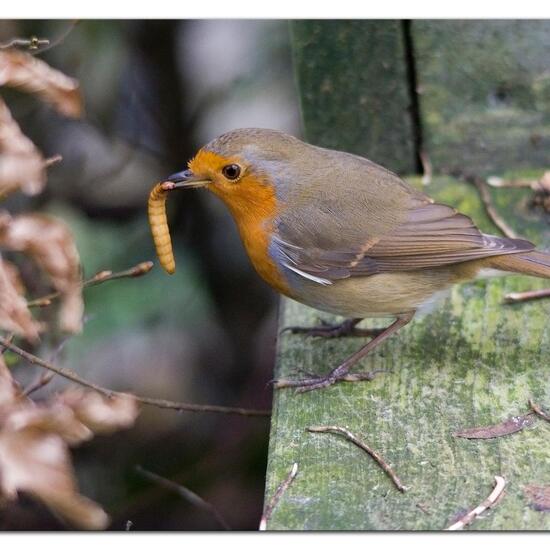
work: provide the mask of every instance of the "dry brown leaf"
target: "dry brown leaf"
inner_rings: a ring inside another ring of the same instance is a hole
[[[53,68],[43,61],[29,54],[16,50],[0,51],[0,86],[5,85],[23,90],[37,95],[46,102],[50,104],[60,113],[70,117],[78,117],[82,115],[83,104],[78,82]]]
[[[53,397],[49,402],[39,405],[21,394],[13,383],[10,371],[0,362],[0,406],[4,405],[0,411],[0,497],[16,498],[19,491],[27,492],[40,500],[64,520],[77,527],[85,529],[104,529],[108,523],[108,516],[97,504],[79,494],[70,458],[69,447],[93,437],[93,432],[102,433],[112,432],[119,428],[131,426],[137,415],[137,404],[132,396],[120,395],[111,399],[78,388],[70,389]]]
[[[103,396],[98,393],[86,391],[80,388],[70,388],[58,396],[58,400],[72,409],[79,420],[96,434],[108,434],[123,428],[127,428],[133,425],[138,414],[137,402],[134,396],[118,394],[110,398]]]
[[[21,295],[23,295],[27,292],[24,284],[19,270],[17,266],[13,263],[7,260],[3,259],[3,264],[6,274],[15,290]]]
[[[64,331],[72,333],[79,332],[82,327],[83,307],[80,267],[80,259],[70,230],[62,221],[42,214],[25,214],[0,222],[0,246],[15,251],[23,252],[31,256],[50,278],[54,287],[62,293],[60,312],[60,326]]]
[[[39,430],[43,432],[54,433],[60,437],[68,444],[73,446],[93,438],[93,432],[78,419],[71,408],[59,403],[54,402],[48,406],[42,406],[36,405],[33,401],[27,400],[18,407],[14,407],[6,417],[2,428],[9,431],[35,430]]]
[[[2,410],[3,408],[12,404],[16,398],[18,393],[18,387],[13,379],[10,371],[6,365],[2,354],[0,354],[0,414],[2,414]]]
[[[12,117],[8,108],[0,97],[0,198],[18,189],[29,195],[37,194],[42,190],[46,182],[46,174],[45,161],[42,155],[34,145],[31,140],[24,135],[16,121]]]
[[[38,498],[54,512],[77,527],[85,529],[103,529],[107,527],[109,520],[105,512],[94,502],[78,494],[76,482],[67,445],[62,438],[56,434],[33,428],[25,428],[18,431],[1,430],[0,435],[0,488],[5,497],[15,498],[18,491],[24,491]]]
[[[524,493],[526,497],[530,499],[530,505],[534,510],[539,511],[550,512],[550,485],[543,486],[533,485],[529,485],[524,487]]]
[[[20,392],[0,355],[0,497],[16,498],[19,491],[27,492],[40,500],[64,520],[77,527],[85,529],[104,529],[108,524],[108,516],[97,504],[79,494],[69,454],[69,445],[74,445],[93,437],[93,432],[108,433],[133,424],[138,412],[135,397],[128,395],[118,395],[110,399],[79,388],[72,388],[55,396],[47,403],[38,405]]]
[[[0,329],[6,330],[23,336],[31,341],[37,341],[40,325],[33,318],[27,306],[27,302],[18,292],[4,266],[3,260],[0,257]]]
[[[505,421],[495,425],[470,428],[453,433],[453,436],[462,438],[473,439],[487,439],[505,436],[518,432],[533,424],[534,420],[533,416],[530,412],[524,415],[511,417]]]

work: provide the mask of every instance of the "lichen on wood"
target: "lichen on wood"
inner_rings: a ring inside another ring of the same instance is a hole
[[[371,382],[341,383],[327,389],[297,395],[289,388],[275,393],[266,492],[268,498],[292,462],[300,462],[300,476],[279,503],[266,529],[329,530],[438,530],[446,527],[451,517],[486,497],[487,487],[498,474],[507,479],[507,496],[496,509],[483,514],[469,529],[489,530],[510,529],[550,529],[550,515],[537,512],[525,502],[523,486],[550,484],[550,426],[543,422],[506,437],[487,440],[468,440],[453,437],[453,433],[466,426],[490,425],[527,410],[529,398],[544,405],[550,403],[550,371],[550,300],[503,306],[502,299],[507,292],[541,288],[547,281],[519,276],[480,280],[454,287],[449,296],[433,310],[413,322],[358,365],[361,370],[388,369]],[[323,340],[285,333],[279,340],[275,378],[301,376],[300,369],[314,373],[325,373],[362,344],[357,338]],[[305,430],[310,425],[337,424],[362,435],[391,463],[411,488],[406,494],[398,493],[377,466],[340,438],[312,438]],[[429,194],[470,214],[483,231],[497,232],[485,215],[473,187],[449,178],[435,178]],[[550,245],[550,230],[517,205],[529,191],[519,190],[519,194],[494,190],[497,206],[518,232],[540,244]],[[282,301],[279,326],[317,324],[319,317],[333,322],[335,318],[289,300]],[[385,320],[370,320],[364,326],[382,326]],[[431,511],[424,514],[419,504]]]

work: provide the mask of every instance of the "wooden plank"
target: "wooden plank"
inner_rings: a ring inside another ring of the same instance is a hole
[[[550,515],[530,507],[523,489],[530,485],[550,485],[550,425],[539,419],[521,431],[498,439],[474,440],[455,438],[452,433],[467,428],[492,425],[528,411],[528,398],[550,407],[550,322],[550,300],[506,306],[501,303],[506,292],[541,288],[549,282],[518,276],[477,281],[456,287],[440,305],[416,320],[362,362],[362,370],[388,369],[370,383],[342,384],[302,395],[288,389],[275,392],[266,489],[267,501],[296,461],[299,473],[274,510],[267,529],[444,529],[458,516],[482,502],[492,490],[495,474],[507,479],[506,494],[497,507],[476,520],[468,529],[550,529]],[[524,168],[539,175],[548,165],[548,149],[541,153],[535,143],[547,144],[546,126],[550,112],[545,93],[548,37],[545,22],[503,23],[414,22],[412,27],[421,92],[422,120],[428,132],[426,143],[436,170],[459,168],[479,174]],[[355,125],[364,114],[353,101],[344,116],[346,94],[340,90],[326,98],[321,84],[325,68],[351,88],[363,77],[340,72],[339,63],[345,68],[357,57],[339,37],[369,35],[359,23],[340,22],[327,40],[329,23],[310,22],[297,25],[297,72],[307,137],[314,142],[367,154],[370,137],[356,147]],[[307,372],[323,374],[362,345],[357,339],[321,340],[286,334],[279,338],[276,378],[296,378]],[[491,190],[498,211],[518,233],[550,249],[550,228],[538,212],[527,209],[529,189]],[[437,200],[452,205],[472,216],[483,231],[498,233],[484,213],[475,190],[467,184],[436,176],[427,191]],[[371,458],[341,437],[305,431],[310,425],[344,426],[384,456],[410,490],[401,494]],[[331,322],[334,318],[285,299],[279,325],[314,325],[320,317]],[[366,118],[374,127],[395,128],[395,110],[373,109]],[[404,50],[381,50],[369,58],[371,64],[390,62]],[[384,321],[368,321],[367,326],[381,326]],[[395,171],[400,166],[390,161],[384,163]],[[531,140],[534,131],[542,136]]]
[[[296,74],[300,82],[301,105],[305,131],[308,139],[317,145],[344,150],[366,156],[379,163],[392,166],[395,171],[406,173],[414,172],[416,167],[411,118],[409,110],[411,101],[408,88],[402,25],[400,21],[326,21],[304,20],[291,23]]]
[[[459,429],[494,424],[528,411],[529,397],[550,408],[550,300],[510,306],[501,305],[504,293],[543,287],[546,281],[516,276],[480,281],[455,287],[443,304],[407,327],[362,363],[361,370],[389,369],[370,383],[339,384],[324,390],[303,394],[288,389],[275,391],[266,492],[267,501],[296,461],[299,466],[298,475],[277,506],[266,528],[274,530],[403,530],[437,530],[445,528],[457,514],[464,513],[483,501],[492,489],[495,475],[503,475],[507,482],[506,495],[494,510],[485,513],[468,528],[474,530],[527,529],[550,529],[550,515],[530,508],[522,490],[527,485],[550,485],[550,424],[540,420],[514,435],[488,440],[457,439],[452,434]],[[306,339],[302,336],[285,334],[279,339],[276,377],[298,377],[301,370],[322,374],[359,347],[360,341],[354,338],[335,340]],[[550,227],[525,208],[528,190],[495,190],[499,210],[518,232],[538,243],[550,246]],[[430,188],[430,195],[469,214],[486,233],[496,231],[483,212],[474,189],[469,185],[438,177]],[[307,433],[306,427],[325,424],[345,426],[384,456],[410,490],[402,495],[371,458],[339,436]],[[280,326],[316,324],[319,316],[330,321],[334,318],[286,299],[282,308]],[[379,320],[365,325],[381,326]]]
[[[513,20],[509,21],[424,21],[412,21],[412,30],[425,146],[436,173],[458,168],[484,175],[502,174],[511,169],[548,168],[550,164],[550,21]]]

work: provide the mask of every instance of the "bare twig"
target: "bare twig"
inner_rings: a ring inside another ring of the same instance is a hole
[[[286,478],[277,488],[274,494],[265,509],[260,521],[259,527],[259,531],[265,531],[267,527],[267,523],[270,519],[274,510],[280,499],[292,483],[296,477],[298,472],[298,463],[294,463]]]
[[[45,372],[40,372],[33,382],[32,382],[22,391],[22,395],[27,396],[37,390],[42,388],[48,384],[56,375],[56,373],[52,371],[47,371]],[[56,360],[70,338],[71,337],[66,337],[60,342],[51,355],[50,362],[54,362]]]
[[[542,410],[542,408],[531,399],[529,399],[529,404],[532,410],[536,415],[549,422],[550,422],[550,415],[549,415]]]
[[[550,297],[550,287],[545,289],[520,292],[513,292],[505,295],[504,299],[504,303],[508,304],[515,303],[520,303],[540,299]]]
[[[372,457],[383,470],[390,478],[399,491],[404,492],[408,489],[401,481],[393,470],[380,454],[368,446],[345,428],[337,426],[312,426],[306,429],[314,433],[334,433],[342,435],[348,440],[363,450]]]
[[[145,405],[156,406],[154,407],[180,411],[212,413],[231,414],[255,417],[268,417],[272,414],[270,410],[247,409],[248,408],[231,407],[212,405],[195,404],[179,402],[175,402],[166,400],[139,396],[134,396],[138,402]]]
[[[112,271],[106,270],[99,272],[89,279],[82,283],[82,288],[93,286],[109,281],[124,278],[132,278],[139,277],[147,273],[153,268],[154,264],[150,261],[142,262],[128,269],[118,272],[113,273]],[[32,300],[27,303],[27,307],[44,307],[51,304],[51,301],[59,297],[62,294],[59,292],[54,292],[42,297]]]
[[[50,41],[49,40],[47,45],[43,48],[38,49],[34,54],[40,54],[53,48],[63,43],[64,41],[74,29],[79,22],[79,20],[73,20],[66,29],[61,32],[57,37]]]
[[[15,333],[9,333],[7,336],[6,340],[10,343],[12,342],[15,336]],[[7,348],[4,346],[0,346],[0,355],[2,355],[6,352]]]
[[[495,476],[495,487],[489,496],[479,505],[474,509],[469,512],[457,521],[445,529],[451,531],[460,530],[473,521],[482,513],[496,504],[503,492],[506,482],[504,478],[500,476]]]
[[[507,180],[497,176],[490,176],[486,181],[490,186],[500,188],[530,188],[536,192],[543,192],[546,190],[550,190],[550,171],[546,171],[538,180],[514,179]]]
[[[102,387],[81,377],[75,372],[70,369],[56,366],[50,362],[40,358],[20,348],[11,342],[6,338],[0,336],[0,345],[15,353],[32,364],[39,366],[56,373],[65,378],[80,385],[96,391],[107,398],[111,398],[118,395],[128,395],[128,392],[121,392]],[[226,414],[234,414],[244,416],[261,416],[266,417],[270,415],[270,411],[266,410],[249,409],[234,407],[228,407],[213,405],[205,405],[170,401],[161,399],[139,396],[131,394],[139,403],[160,408],[191,412],[206,412]]]
[[[56,372],[49,371],[45,373],[39,373],[35,380],[28,385],[21,393],[24,396],[28,396],[32,393],[46,386],[56,376]]]
[[[45,167],[49,167],[62,161],[63,159],[62,155],[58,154],[46,159],[44,162]]]
[[[419,154],[423,172],[422,181],[423,185],[427,185],[431,184],[432,179],[433,175],[433,168],[428,154],[423,148]]]
[[[476,187],[478,191],[483,204],[488,215],[493,222],[501,231],[505,236],[513,239],[518,238],[518,235],[498,213],[494,206],[488,189],[484,181],[474,177],[471,181]]]
[[[458,170],[449,172],[451,176],[458,178],[475,186],[480,196],[480,198],[488,216],[491,220],[500,230],[504,235],[510,238],[519,238],[516,233],[497,212],[493,204],[486,182],[481,178],[475,175],[462,172]]]
[[[28,39],[20,38],[14,38],[4,43],[0,43],[0,50],[4,50],[13,48],[22,47],[28,48],[30,50],[35,50],[42,46],[47,46],[51,43],[48,39],[44,39],[33,36]]]
[[[431,515],[431,513],[427,505],[423,503],[418,502],[417,504],[416,502],[416,507],[421,510],[424,514],[429,515]]]
[[[223,529],[230,530],[230,527],[215,507],[211,504],[207,502],[201,497],[186,487],[150,471],[138,465],[134,468],[137,472],[147,479],[168,490],[174,492],[193,505],[204,510],[213,516]]]

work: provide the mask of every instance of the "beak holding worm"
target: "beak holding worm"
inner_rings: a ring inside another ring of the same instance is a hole
[[[148,217],[155,247],[159,261],[164,270],[169,274],[173,274],[176,267],[169,230],[166,211],[166,203],[167,193],[175,189],[183,189],[188,188],[203,187],[207,182],[203,180],[196,179],[193,173],[189,169],[182,172],[174,174],[166,181],[158,183],[154,186],[150,193],[148,201]]]

